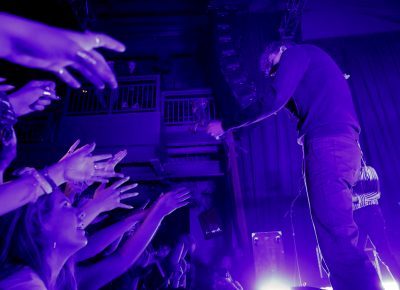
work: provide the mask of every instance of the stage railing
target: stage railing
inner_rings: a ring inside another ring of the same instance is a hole
[[[210,90],[206,89],[202,90],[172,91],[167,91],[162,93],[163,105],[162,111],[163,111],[164,124],[171,126],[184,125],[192,125],[194,124],[203,125],[216,118],[216,113],[215,102]]]
[[[159,76],[134,76],[130,77],[118,78],[119,87],[113,90],[111,89],[98,90],[91,86],[85,86],[77,90],[71,90],[67,97],[67,103],[65,107],[65,115],[81,115],[102,114],[129,113],[155,111],[159,111],[160,107],[160,85]]]

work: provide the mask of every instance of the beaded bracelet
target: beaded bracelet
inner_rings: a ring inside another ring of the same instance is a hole
[[[41,172],[43,176],[47,183],[51,186],[51,190],[52,192],[55,191],[59,190],[59,189],[56,183],[55,182],[50,176],[47,168],[45,167]]]
[[[41,174],[36,170],[32,170],[30,173],[36,180],[41,189],[47,194],[49,194],[53,191],[52,187],[46,180],[42,174]]]

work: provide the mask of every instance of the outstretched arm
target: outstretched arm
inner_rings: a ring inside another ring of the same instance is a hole
[[[308,54],[300,47],[292,47],[285,51],[282,56],[277,73],[274,79],[267,78],[264,82],[268,82],[259,94],[258,99],[245,108],[240,109],[233,113],[233,117],[222,121],[221,126],[223,132],[247,126],[265,119],[275,114],[282,109],[294,94],[309,65],[310,60]],[[218,135],[211,130],[211,132],[209,127],[209,133],[214,136]]]
[[[88,244],[83,248],[77,252],[75,261],[79,262],[92,257],[98,254],[117,239],[131,228],[137,223],[144,219],[147,215],[148,211],[146,210],[141,210],[114,224],[94,233],[93,235],[88,238]]]
[[[4,214],[20,207],[30,202],[34,202],[40,196],[46,193],[51,193],[54,186],[58,186],[68,181],[83,181],[87,180],[94,181],[106,182],[109,178],[119,176],[119,174],[112,171],[105,171],[96,169],[106,165],[104,160],[108,159],[113,155],[90,155],[95,148],[95,144],[87,144],[40,173],[35,170],[31,170],[26,174],[22,174],[20,178],[0,185],[0,215]],[[51,179],[54,184],[50,184],[45,176]]]
[[[106,83],[114,88],[117,87],[117,82],[113,73],[102,55],[96,49],[100,47],[119,52],[123,52],[125,49],[124,45],[111,37],[104,34],[88,32],[82,33],[50,26],[31,20],[6,13],[0,13],[0,57],[17,64],[32,68],[41,69],[55,73],[59,78],[69,85],[75,88],[80,87],[80,84],[74,76],[70,73],[69,69],[72,68],[77,71],[84,77],[98,88],[102,89]]]
[[[187,200],[190,196],[188,190],[184,188],[180,188],[161,196],[150,210],[148,215],[144,221],[137,230],[115,253],[101,261],[93,265],[83,267],[78,267],[77,271],[78,281],[78,288],[87,289],[97,289],[103,286],[128,270],[137,260],[149,244],[160,225],[163,218],[175,210],[188,204]]]
[[[106,188],[105,183],[100,184],[100,185],[96,190],[93,199],[90,200],[81,207],[80,210],[85,213],[82,223],[83,228],[86,228],[97,216],[103,212],[109,211],[118,208],[132,209],[133,207],[129,205],[122,203],[123,200],[139,195],[137,192],[129,193],[126,192],[136,187],[138,184],[124,185],[129,179],[129,177],[124,178],[113,183],[113,184]]]

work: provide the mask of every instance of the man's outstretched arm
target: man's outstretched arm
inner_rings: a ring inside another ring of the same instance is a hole
[[[309,65],[309,57],[303,47],[294,47],[287,50],[283,55],[275,78],[273,79],[265,79],[271,83],[266,85],[261,97],[247,107],[232,113],[232,118],[221,121],[212,122],[209,127],[209,133],[214,136],[221,136],[223,132],[247,126],[256,123],[273,115],[280,111],[294,94],[296,89],[304,75]],[[218,126],[221,126],[216,131],[212,129]],[[221,134],[217,132],[222,130]]]

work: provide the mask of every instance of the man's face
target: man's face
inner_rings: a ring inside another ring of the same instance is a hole
[[[280,60],[281,53],[279,52],[281,51],[276,51],[278,52],[274,52],[269,55],[268,60],[271,65],[272,66],[276,65]]]
[[[282,54],[286,49],[286,47],[281,46],[279,49],[274,52],[270,53],[268,56],[268,58],[266,63],[265,74],[269,76],[273,76],[276,72],[276,66],[280,61]]]

